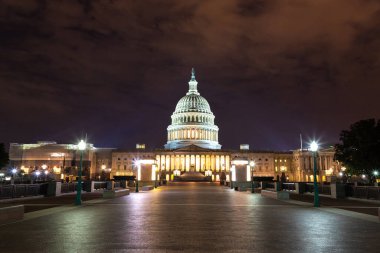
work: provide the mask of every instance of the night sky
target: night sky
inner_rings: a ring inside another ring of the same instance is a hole
[[[1,0],[0,8],[0,142],[31,143],[40,140],[53,140],[63,143],[73,143],[86,134],[89,142],[101,147],[115,147],[132,148],[137,142],[147,144],[147,148],[162,148],[166,141],[166,130],[177,102],[187,91],[191,68],[195,68],[199,91],[209,102],[220,130],[219,139],[224,148],[237,148],[242,143],[249,143],[253,149],[285,150],[299,148],[299,133],[303,135],[305,141],[316,136],[324,144],[337,143],[340,131],[359,119],[380,118],[380,0],[258,0],[254,1],[222,0],[207,1],[175,0],[170,1],[124,0],[83,1],[55,0]]]

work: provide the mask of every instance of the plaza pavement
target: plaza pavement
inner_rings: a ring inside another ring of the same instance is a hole
[[[182,183],[162,187],[149,192],[131,193],[131,195],[109,200],[95,199],[87,201],[81,206],[65,205],[25,214],[25,220],[0,226],[0,252],[378,252],[380,245],[380,224],[375,216],[362,214],[357,216],[353,212],[332,208],[313,208],[309,204],[301,205],[295,199],[287,202],[262,197],[258,194],[240,192],[207,183]]]

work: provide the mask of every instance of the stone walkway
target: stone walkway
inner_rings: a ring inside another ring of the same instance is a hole
[[[26,214],[24,221],[0,226],[0,252],[377,252],[380,246],[380,222],[366,220],[358,217],[337,213],[333,211],[303,206],[262,197],[258,194],[239,192],[206,183],[182,183],[164,187],[148,192],[133,193],[128,196],[110,200],[93,199],[80,207],[70,206],[61,206]]]

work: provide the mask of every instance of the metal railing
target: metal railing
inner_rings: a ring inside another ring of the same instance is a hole
[[[350,185],[346,185],[345,189],[346,193],[346,196],[351,197],[357,198],[366,199],[380,200],[380,187],[372,186],[360,186]]]
[[[107,188],[107,182],[105,182],[95,181],[94,184],[94,189],[96,190],[103,189]]]
[[[13,184],[11,185],[1,185],[0,188],[0,198],[4,199],[9,198],[15,198],[31,196],[36,196],[41,195],[46,193],[41,191],[47,190],[45,189],[45,184]]]
[[[62,183],[61,188],[61,193],[66,193],[75,192],[76,190],[76,188],[77,182],[71,182],[69,183]]]
[[[318,186],[319,194],[330,195],[331,195],[331,188],[329,184],[322,183],[319,183]],[[313,193],[314,191],[314,187],[313,183],[306,183],[305,190],[305,192],[308,192]]]
[[[281,188],[282,190],[291,191],[295,191],[296,189],[295,183],[282,183],[282,187]]]

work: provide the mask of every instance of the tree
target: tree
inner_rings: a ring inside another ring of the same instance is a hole
[[[349,173],[358,175],[360,174],[364,174],[372,176],[374,171],[380,169],[380,120],[372,119],[368,119],[359,121],[351,125],[349,130],[343,130],[340,134],[340,139],[341,143],[335,145],[335,159],[343,163]]]
[[[4,167],[8,164],[9,160],[9,156],[7,152],[6,153],[4,143],[0,143],[0,169]]]

